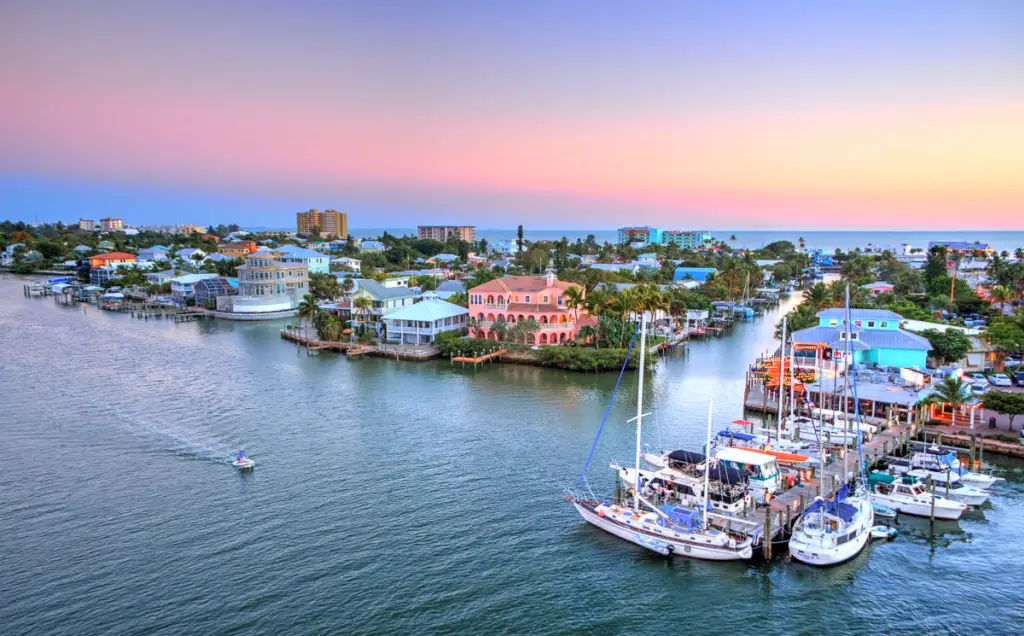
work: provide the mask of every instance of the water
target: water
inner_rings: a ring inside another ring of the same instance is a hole
[[[901,254],[903,243],[926,249],[931,241],[976,241],[989,244],[994,250],[1012,252],[1017,248],[1024,247],[1024,231],[976,231],[958,230],[936,231],[841,231],[797,230],[753,231],[718,229],[710,231],[713,237],[738,248],[757,249],[776,241],[786,240],[796,244],[802,236],[808,248],[825,250],[831,252],[838,248],[846,251],[858,248],[873,248],[888,249]],[[598,244],[608,242],[614,244],[618,241],[616,230],[603,229],[593,230],[541,230],[524,228],[524,238],[529,241],[547,240],[556,241],[564,237],[573,242],[586,239],[587,235],[593,234]],[[415,235],[416,228],[354,228],[350,230],[354,236],[372,238],[378,237],[386,231],[396,236]],[[516,237],[516,229],[495,229],[477,228],[476,233],[477,238],[483,238],[490,242],[511,240]],[[736,236],[736,241],[730,241],[731,236]]]
[[[927,523],[907,521],[895,543],[874,545],[850,563],[824,571],[793,563],[718,564],[657,557],[584,524],[560,495],[578,476],[616,378],[498,365],[472,372],[440,362],[419,364],[301,353],[278,337],[279,326],[205,322],[182,325],[54,305],[50,299],[23,298],[20,279],[0,278],[0,327],[8,337],[0,370],[0,554],[0,623],[3,634],[135,634],[672,633],[682,630],[758,633],[1014,633],[1024,615],[1019,534],[1024,522],[1024,462],[999,462],[1010,482],[999,487],[994,505],[930,536]],[[770,343],[774,315],[721,340],[692,344],[689,353],[662,360],[645,396],[654,411],[644,437],[653,445],[697,447],[703,440],[708,393],[715,394],[718,426],[740,416],[744,365]],[[626,377],[591,469],[591,484],[608,492],[612,482],[608,459],[629,460],[632,450],[635,377]],[[257,460],[257,470],[243,475],[228,464],[239,447]]]

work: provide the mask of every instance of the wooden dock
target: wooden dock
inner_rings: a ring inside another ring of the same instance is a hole
[[[450,363],[461,362],[464,367],[467,363],[471,363],[475,368],[478,364],[482,364],[496,359],[500,359],[504,354],[508,353],[508,350],[503,348],[487,354],[477,357],[455,356],[450,359]]]
[[[371,345],[348,341],[323,341],[313,336],[308,329],[286,329],[281,330],[280,335],[284,339],[305,347],[309,355],[315,355],[324,350],[343,352],[349,357],[356,358],[367,356],[381,357],[403,361],[424,361],[438,357],[439,353],[435,348],[431,347],[396,344],[385,344]]]

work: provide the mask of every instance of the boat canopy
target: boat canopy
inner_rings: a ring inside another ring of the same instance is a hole
[[[670,462],[697,464],[704,462],[706,456],[700,453],[683,450],[676,450],[669,453],[668,455]]]
[[[869,475],[869,485],[873,486],[880,483],[885,484],[891,484],[896,481],[896,477],[893,476],[886,473],[874,472]]]
[[[677,526],[686,528],[690,530],[701,525],[700,511],[692,510],[667,504],[662,506],[661,510],[672,523]]]
[[[717,435],[721,437],[735,439],[745,441],[753,441],[757,439],[756,435],[747,434],[749,433],[734,432],[726,430],[722,430]]]
[[[858,510],[855,506],[849,504],[838,500],[827,501],[819,499],[808,506],[804,514],[806,515],[823,510],[826,514],[830,514],[838,517],[844,521],[848,522],[852,521]]]
[[[713,480],[717,480],[724,483],[731,484],[742,484],[747,482],[747,475],[745,471],[738,469],[729,467],[722,463],[716,462],[709,468],[709,478]]]

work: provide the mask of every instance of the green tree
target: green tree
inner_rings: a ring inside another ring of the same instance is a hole
[[[1000,309],[1000,314],[1005,314],[1005,304],[1013,299],[1014,295],[1011,289],[1002,285],[996,285],[991,289],[990,296],[993,301],[999,303]]]
[[[468,308],[468,294],[465,292],[457,292],[448,298],[447,301],[448,302],[459,306]]]
[[[993,322],[985,332],[985,339],[996,352],[998,357],[997,364],[997,369],[1002,370],[1007,354],[1019,352],[1024,345],[1024,330],[1017,324],[1008,320],[1000,318]]]
[[[948,365],[963,359],[971,349],[972,345],[971,340],[958,328],[948,328],[944,330],[930,329],[925,330],[920,334],[927,339],[931,345],[931,353],[940,365]]]
[[[574,286],[567,288],[563,294],[564,303],[566,307],[574,312],[574,322],[578,322],[578,318],[579,308],[584,304],[584,295],[583,290]]]
[[[489,330],[496,334],[499,340],[505,340],[508,334],[509,328],[509,324],[503,315],[499,315],[493,322]]]
[[[320,311],[316,297],[313,293],[306,293],[303,297],[298,306],[297,316],[300,322],[300,328],[304,322],[311,323]]]
[[[310,281],[309,286],[312,292],[318,300],[332,300],[336,298],[340,295],[340,289],[336,277],[330,274],[316,273],[309,274]]]
[[[948,405],[952,410],[952,425],[956,426],[956,413],[970,398],[970,386],[958,377],[952,375],[933,385],[933,392],[920,402],[926,405],[934,404],[939,405]]]
[[[983,399],[983,407],[1009,417],[1010,430],[1013,431],[1013,424],[1016,416],[1020,415],[1024,415],[1024,394],[1020,393],[1013,393],[1001,391],[993,391],[986,394]]]
[[[363,330],[365,331],[367,320],[370,314],[373,304],[372,300],[364,295],[353,300],[352,305],[356,312],[357,315],[362,317],[360,321],[362,324]]]
[[[825,308],[831,306],[832,298],[828,286],[823,283],[816,283],[803,291],[803,298],[805,303],[810,306],[817,309]]]
[[[948,276],[947,263],[947,249],[943,246],[934,246],[929,250],[927,262],[924,271],[924,276],[926,284],[930,284],[934,280],[940,277]]]
[[[517,245],[519,254],[523,252],[524,246],[524,233],[523,226],[519,224],[517,231],[517,237],[518,241]]]

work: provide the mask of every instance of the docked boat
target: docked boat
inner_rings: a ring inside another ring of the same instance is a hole
[[[898,531],[894,528],[883,525],[876,525],[871,530],[871,540],[890,540],[894,538],[898,535]]]
[[[639,338],[640,356],[638,368],[636,431],[634,476],[637,480],[631,484],[624,504],[611,503],[581,494],[580,489],[585,482],[586,466],[575,488],[566,497],[585,521],[602,530],[643,548],[665,556],[676,555],[709,560],[746,560],[751,558],[753,553],[751,538],[712,528],[709,523],[710,514],[707,499],[710,462],[705,462],[704,483],[705,502],[697,511],[669,504],[658,506],[643,496],[643,486],[640,480],[641,435],[643,416],[643,391],[645,364],[647,317],[645,312],[641,317]],[[709,446],[711,418],[709,414],[708,430]]]
[[[649,456],[662,464],[656,471],[639,470],[641,492],[645,498],[699,509],[706,501],[712,511],[729,516],[740,515],[751,504],[747,494],[747,480],[745,474],[717,465],[712,465],[707,485],[708,491],[705,498],[704,485],[705,456],[701,453],[679,450],[663,456],[644,455],[645,462]],[[612,468],[618,471],[621,482],[627,484],[637,484],[637,470],[612,464]]]
[[[913,460],[891,459],[887,462],[889,470],[898,475],[913,477],[923,482],[931,477],[937,488],[944,492],[948,487],[948,498],[964,503],[970,506],[979,506],[988,501],[990,494],[985,490],[964,482],[959,474],[947,468],[941,469],[934,466],[930,468],[915,468]]]
[[[876,519],[895,519],[897,515],[896,511],[886,506],[876,502],[874,502],[872,507]]]
[[[804,510],[794,526],[789,543],[791,553],[794,558],[809,565],[830,566],[845,562],[856,556],[868,542],[874,522],[873,504],[869,496],[850,496],[850,488],[844,484],[831,500],[826,500],[821,491],[814,502]],[[850,357],[849,344],[850,340],[849,291],[847,287],[846,297],[847,325],[845,356]],[[844,381],[843,395],[845,399],[850,388],[849,376]],[[854,438],[859,450],[860,435],[855,433]],[[819,480],[819,488],[823,488],[823,480]],[[862,430],[855,424],[853,431]]]
[[[959,476],[960,480],[969,485],[985,489],[989,488],[997,482],[1005,480],[1000,477],[996,477],[986,473],[974,472],[964,469],[956,455],[955,451],[935,446],[930,446],[916,452],[910,458],[912,468],[934,471],[950,470]]]
[[[899,513],[922,517],[930,517],[934,506],[934,515],[936,519],[947,520],[958,520],[967,508],[966,504],[946,498],[937,494],[933,496],[918,479],[908,476],[900,478],[884,473],[872,473],[869,477],[869,487],[873,501],[884,505]]]

